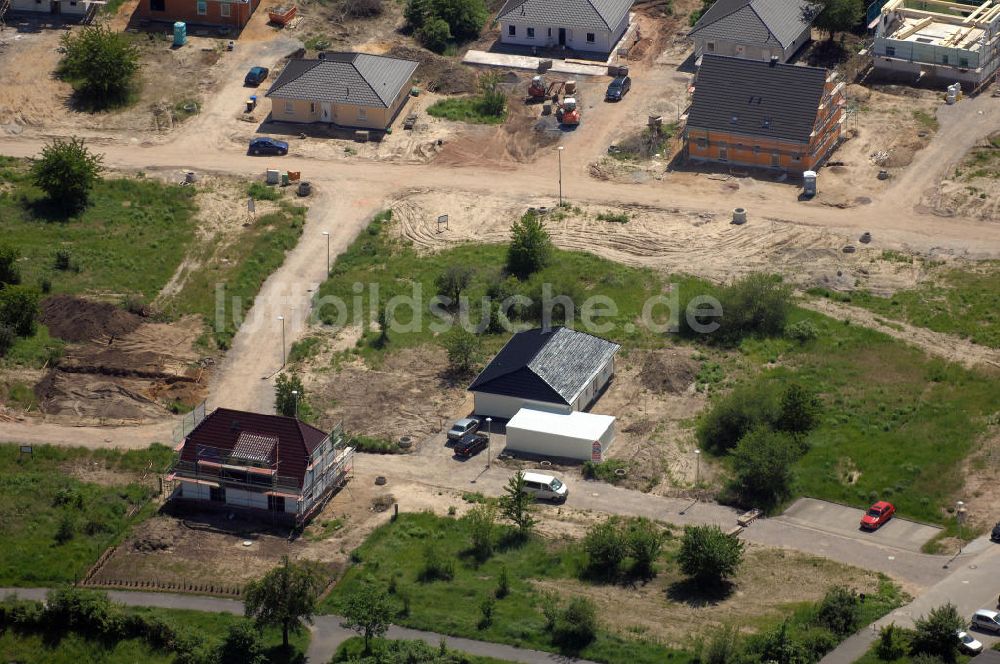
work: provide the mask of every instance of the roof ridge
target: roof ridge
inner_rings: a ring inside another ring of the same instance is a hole
[[[350,64],[355,70],[360,78],[367,84],[369,88],[382,103],[388,108],[391,104],[391,99],[387,100],[383,96],[372,84],[364,74],[358,67],[357,62],[361,56],[367,56],[377,58],[381,58],[385,56],[379,56],[363,53],[354,53],[355,57],[351,59]]]
[[[313,70],[322,60],[312,60],[301,58],[297,58],[288,62],[289,65],[293,62],[305,63],[309,63],[310,66],[305,67],[296,75],[284,81],[281,80],[287,70],[288,64],[282,71],[278,78],[265,94],[265,96],[269,96],[273,92],[290,84],[296,81],[307,73]]]
[[[615,26],[611,26],[609,22],[602,12],[600,8],[596,5],[594,0],[587,0],[587,1],[604,23],[609,30],[613,30]]]
[[[716,0],[700,18],[688,35],[690,35],[697,31],[714,24],[734,14],[749,5],[750,5],[753,0],[743,0],[729,11],[714,18],[709,22],[699,26],[701,19],[710,14],[711,10],[722,0]]]
[[[756,15],[758,19],[767,31],[769,35],[784,47],[785,45],[778,36],[774,32],[768,22],[761,14],[758,10],[756,5],[760,0],[748,0],[745,6],[748,6],[752,12]]]

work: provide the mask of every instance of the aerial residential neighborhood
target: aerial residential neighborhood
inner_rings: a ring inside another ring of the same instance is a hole
[[[984,0],[0,0],[0,663],[329,664],[666,664],[983,664],[1000,658],[1000,4]]]

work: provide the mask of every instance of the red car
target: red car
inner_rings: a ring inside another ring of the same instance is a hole
[[[862,529],[871,530],[876,530],[892,518],[895,512],[895,508],[891,503],[884,501],[880,501],[873,504],[863,516],[860,523]]]

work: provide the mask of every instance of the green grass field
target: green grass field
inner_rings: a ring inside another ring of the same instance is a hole
[[[921,327],[966,338],[975,343],[993,348],[1000,348],[1000,261],[983,262],[974,269],[956,269],[946,271],[932,281],[914,289],[900,291],[887,298],[874,295],[865,291],[855,291],[846,296],[838,294],[838,299],[845,299],[855,305],[863,307],[890,319],[900,320]],[[820,290],[814,294],[830,295]]]
[[[480,124],[502,124],[506,118],[506,112],[502,115],[492,115],[484,111],[481,98],[477,96],[449,98],[439,100],[427,108],[427,113],[432,116],[455,121]]]
[[[38,285],[44,280],[50,281],[53,293],[136,294],[149,299],[155,296],[173,274],[192,242],[196,212],[193,189],[140,178],[111,178],[100,181],[93,190],[91,205],[78,215],[67,219],[45,218],[42,193],[31,184],[26,162],[0,156],[0,239],[20,249],[23,258],[19,263],[24,284]],[[70,268],[64,270],[56,269],[56,254],[60,251],[69,252]]]
[[[364,647],[364,640],[360,637],[353,637],[341,644],[332,660],[333,663],[356,661],[365,656]],[[449,648],[446,656],[453,658],[446,661],[464,664],[505,664],[506,660],[498,660],[493,658],[476,656],[454,651]],[[379,641],[372,644],[372,653],[380,653],[393,645],[401,645],[405,646],[408,642],[392,641]],[[420,664],[433,661],[429,659],[411,660],[407,659],[408,664]],[[432,650],[434,655],[439,655],[439,647],[435,646]],[[433,662],[439,662],[436,658]]]
[[[0,446],[0,540],[0,586],[45,586],[76,581],[107,547],[121,540],[131,525],[148,516],[153,509],[148,505],[129,518],[128,511],[145,502],[151,491],[149,487],[127,482],[109,485],[83,482],[73,477],[70,471],[85,473],[91,470],[139,474],[151,464],[154,469],[162,469],[173,455],[169,448],[157,445],[146,450],[125,452],[42,446],[34,446],[32,456],[21,455],[18,445],[4,444]],[[65,520],[72,536],[60,543],[57,536]]]
[[[106,664],[170,664],[176,660],[172,653],[152,648],[143,639],[132,639],[111,643],[70,632],[61,634],[56,638],[49,634],[25,634],[9,630],[0,632],[0,661],[27,664],[81,664],[87,662]],[[179,631],[198,637],[210,648],[218,647],[230,624],[238,620],[239,616],[182,610],[143,608],[129,608],[128,612],[160,618]],[[268,628],[262,634],[269,664],[290,664],[302,661],[302,655],[308,647],[309,635],[307,631],[291,635],[290,652],[282,650],[280,630]]]

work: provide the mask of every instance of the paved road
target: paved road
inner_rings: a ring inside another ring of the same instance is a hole
[[[787,508],[778,519],[785,523],[812,527],[860,541],[878,543],[919,553],[923,545],[941,532],[941,528],[899,518],[894,518],[874,532],[862,531],[859,524],[862,511],[853,507],[811,498],[800,498]]]
[[[511,646],[443,635],[435,633],[405,628],[392,625],[385,636],[390,639],[421,640],[436,647],[444,638],[450,648],[474,655],[527,664],[549,664],[560,663],[597,664],[591,661],[538,651],[518,648]],[[242,602],[227,599],[190,595],[120,591],[107,591],[108,596],[115,602],[129,606],[193,610],[214,613],[227,613],[242,615],[244,611]],[[342,627],[343,618],[335,615],[323,615],[314,617],[314,624],[310,627],[311,639],[306,658],[308,662],[317,663],[329,662],[338,647],[346,640],[357,635],[354,631]],[[0,596],[15,595],[24,599],[43,601],[49,589],[37,588],[0,588]]]
[[[949,602],[955,604],[960,615],[969,617],[979,608],[996,608],[998,595],[1000,591],[1000,545],[992,544],[986,537],[975,540],[966,547],[967,553],[949,564],[949,569],[952,573],[924,592],[911,603],[895,611],[863,629],[842,643],[822,660],[820,664],[851,664],[861,657],[871,646],[881,628],[890,623],[903,627],[912,627],[914,619],[924,616],[932,609]],[[971,633],[988,648],[999,639],[995,636],[979,632]]]

